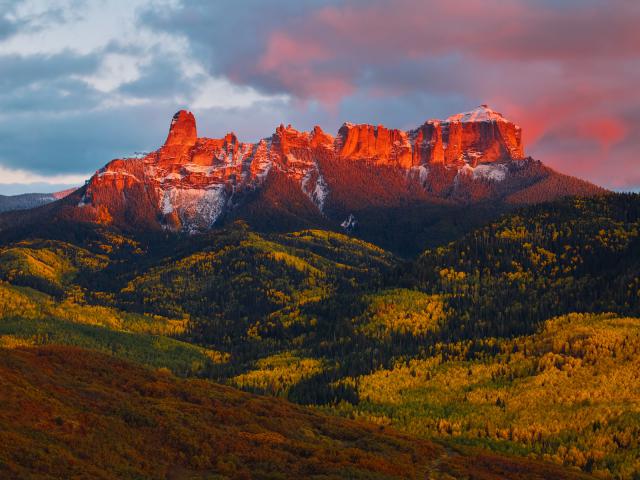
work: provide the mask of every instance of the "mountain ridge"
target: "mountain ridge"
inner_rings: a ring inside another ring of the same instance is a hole
[[[77,190],[77,188],[71,188],[66,190],[50,193],[29,193],[14,195],[0,195],[0,213],[9,211],[26,210],[48,204],[64,198]]]
[[[243,220],[267,230],[286,230],[317,227],[348,231],[375,243],[389,236],[385,229],[398,229],[397,220],[405,224],[406,239],[399,239],[399,249],[389,241],[384,246],[415,253],[428,242],[450,239],[445,223],[441,231],[432,232],[424,227],[444,220],[477,226],[467,206],[484,204],[489,218],[494,218],[514,205],[547,201],[568,195],[589,196],[607,191],[587,182],[557,173],[539,161],[525,155],[521,128],[487,106],[482,105],[471,111],[451,116],[445,120],[428,120],[418,127],[407,131],[365,124],[344,123],[334,137],[317,126],[307,132],[297,130],[290,125],[277,127],[273,135],[253,143],[241,142],[233,131],[220,138],[198,137],[195,115],[182,109],[173,116],[165,143],[158,149],[142,157],[115,159],[96,172],[84,186],[50,209],[0,218],[5,226],[59,218],[110,225],[127,230],[163,230],[196,234],[235,220]],[[403,244],[415,237],[415,245]]]
[[[261,188],[267,176],[282,174],[299,184],[300,189],[322,215],[332,189],[325,179],[326,163],[332,160],[347,162],[347,169],[353,169],[351,161],[364,162],[379,167],[390,167],[401,170],[409,184],[422,182],[425,192],[417,192],[412,196],[425,197],[433,186],[429,180],[430,168],[435,167],[435,177],[448,177],[441,167],[457,169],[454,176],[446,181],[455,188],[460,180],[458,175],[500,182],[506,175],[505,162],[524,160],[520,128],[486,106],[482,106],[475,110],[443,121],[429,120],[419,127],[407,132],[378,125],[344,123],[335,137],[325,133],[317,126],[310,132],[301,132],[290,126],[280,125],[272,136],[253,143],[240,142],[233,132],[220,139],[198,137],[195,116],[190,112],[182,110],[174,114],[166,141],[161,148],[141,159],[116,159],[97,172],[89,182],[78,207],[93,207],[96,221],[123,223],[126,212],[141,217],[134,206],[112,199],[113,191],[130,192],[135,201],[144,203],[157,213],[157,223],[164,228],[194,232],[209,229],[229,210],[233,209],[234,197]],[[101,207],[106,207],[109,216],[100,211]],[[141,183],[147,192],[139,192]],[[152,193],[145,188],[151,184]]]

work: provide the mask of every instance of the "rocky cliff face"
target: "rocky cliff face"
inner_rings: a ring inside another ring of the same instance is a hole
[[[210,228],[243,194],[259,189],[272,169],[295,180],[306,195],[321,209],[326,195],[325,187],[316,162],[318,153],[332,148],[333,138],[317,127],[310,133],[298,131],[290,127],[279,126],[273,136],[255,143],[243,143],[231,132],[221,139],[197,138],[195,119],[190,112],[181,111],[174,116],[166,142],[161,148],[140,159],[116,159],[92,176],[78,207],[97,211],[102,205],[108,212],[107,221],[119,224],[136,223],[147,226],[155,223],[169,229],[194,232]]]
[[[409,133],[414,143],[412,165],[441,164],[462,166],[466,164],[475,167],[481,163],[487,163],[512,160],[520,160],[524,158],[521,131],[520,127],[507,120],[500,114],[492,110],[487,105],[483,105],[470,112],[450,116],[446,121],[430,120],[417,129]]]
[[[76,208],[83,219],[134,227],[147,227],[194,232],[208,229],[239,205],[276,183],[289,190],[270,194],[273,203],[285,205],[293,203],[291,191],[297,189],[296,197],[304,198],[321,216],[332,217],[339,223],[353,208],[438,199],[454,201],[476,201],[503,194],[516,178],[522,184],[523,166],[533,160],[525,160],[520,128],[484,104],[472,111],[452,116],[445,120],[429,120],[415,130],[403,131],[382,126],[343,124],[335,138],[316,127],[310,132],[300,132],[290,126],[280,125],[272,136],[255,143],[243,143],[232,132],[219,139],[198,137],[195,118],[191,112],[180,111],[173,117],[165,145],[142,158],[114,160],[94,175],[86,187]],[[271,183],[267,179],[278,177],[287,181]]]
[[[182,110],[175,114],[171,122],[169,133],[164,145],[165,148],[178,147],[188,148],[196,144],[197,140],[197,131],[195,118],[192,113]]]

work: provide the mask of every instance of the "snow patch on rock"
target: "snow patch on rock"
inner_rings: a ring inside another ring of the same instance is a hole
[[[502,181],[505,179],[508,171],[507,166],[503,164],[482,164],[477,166],[473,170],[473,178],[476,179],[482,178],[497,182]]]
[[[186,171],[192,173],[196,173],[200,174],[209,175],[217,169],[213,166],[199,165],[191,163],[189,164],[185,164],[182,168]]]
[[[501,113],[495,111],[486,105],[483,104],[470,111],[456,114],[447,118],[446,122],[459,122],[463,123],[474,122],[490,122],[492,121],[507,122]]]
[[[329,192],[328,186],[323,176],[319,172],[318,175],[313,193],[312,198],[322,213],[325,202]]]
[[[458,175],[466,175],[470,176],[475,180],[488,180],[498,182],[505,180],[508,172],[508,167],[504,164],[481,164],[474,167],[467,164],[458,170],[455,180],[458,180]]]
[[[191,234],[206,230],[212,227],[224,211],[227,199],[224,185],[217,185],[208,189],[185,188],[171,188],[163,192],[161,206],[162,212],[166,215],[176,212],[181,221],[183,230]]]
[[[301,179],[301,189],[318,208],[323,213],[324,205],[329,193],[329,188],[323,176],[319,171],[318,167],[314,163],[314,167],[305,172]],[[312,179],[316,179],[313,185],[309,185]]]
[[[117,171],[105,170],[98,173],[97,177],[100,178],[107,177],[105,176],[126,177],[133,178],[136,182],[140,182],[140,179],[134,175],[130,173],[123,171]]]
[[[421,166],[412,167],[411,170],[415,175],[417,175],[419,182],[423,184],[427,181],[429,173],[429,169],[430,168],[425,165],[419,165]]]
[[[172,190],[168,190],[163,192],[163,196],[161,204],[161,212],[165,215],[167,215],[173,213],[173,206],[171,202],[171,198],[170,191]]]
[[[356,218],[353,214],[349,214],[349,215],[340,225],[342,228],[349,232],[353,231],[356,227],[358,222]]]

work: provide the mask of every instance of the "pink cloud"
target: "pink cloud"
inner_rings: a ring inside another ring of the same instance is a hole
[[[628,133],[629,129],[626,123],[617,118],[611,117],[602,117],[588,120],[587,122],[578,125],[577,133],[585,136],[585,138],[595,138],[601,145],[605,149],[612,145],[617,143],[624,139]]]
[[[260,74],[271,76],[289,91],[303,98],[309,98],[313,97],[331,106],[335,105],[342,98],[354,91],[354,87],[349,80],[338,74],[317,75],[317,65],[332,58],[332,52],[324,45],[303,39],[295,39],[281,32],[274,32],[269,38],[265,52],[259,60],[256,70]]]
[[[267,72],[272,72],[284,66],[308,63],[331,58],[331,53],[325,46],[303,38],[299,39],[295,39],[283,32],[276,31],[270,35],[265,52],[260,59],[258,66],[260,70]]]
[[[452,0],[445,2],[422,0],[400,0],[392,2],[373,0],[364,3],[319,8],[268,34],[266,45],[253,70],[259,79],[274,89],[282,89],[302,100],[317,100],[332,110],[345,98],[365,92],[372,99],[416,94],[447,95],[469,98],[471,108],[477,103],[489,103],[523,127],[525,143],[531,153],[543,152],[551,166],[570,173],[588,165],[592,180],[613,185],[621,182],[611,173],[638,167],[624,159],[618,145],[630,138],[640,138],[640,115],[627,115],[630,108],[640,109],[640,28],[640,3],[622,0],[567,2],[562,5],[542,1]],[[589,144],[588,152],[572,155],[567,145]],[[607,172],[596,166],[607,162]],[[432,116],[432,112],[425,112],[425,119]]]
[[[392,2],[371,1],[367,3],[340,7],[325,7],[314,11],[284,29],[271,32],[267,49],[261,60],[269,59],[273,54],[272,46],[285,44],[290,57],[284,56],[278,60],[281,65],[289,61],[295,64],[305,60],[304,53],[311,53],[306,61],[312,63],[318,61],[318,52],[323,60],[332,60],[342,64],[340,70],[347,77],[354,78],[357,71],[369,65],[383,64],[403,58],[413,59],[458,53],[467,57],[492,61],[530,61],[589,62],[598,59],[622,59],[639,54],[640,30],[637,26],[640,15],[640,3],[621,0],[576,3],[573,7],[560,8],[539,2],[519,0],[508,2],[497,0],[450,0],[446,2],[418,0],[399,0]],[[319,67],[315,73],[322,76],[323,70]]]

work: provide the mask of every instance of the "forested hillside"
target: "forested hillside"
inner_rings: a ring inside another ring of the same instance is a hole
[[[51,347],[36,349],[5,351],[0,356],[0,401],[4,407],[0,415],[0,437],[3,447],[0,451],[0,475],[6,478],[211,478],[340,478],[346,475],[352,478],[418,478],[438,456],[443,455],[442,449],[432,444],[360,424],[322,416],[274,399],[252,396],[208,382],[179,380],[164,371],[154,372],[102,355],[79,349]]]
[[[464,445],[489,446],[499,451],[527,455],[577,467],[603,478],[636,478],[640,467],[640,380],[637,374],[640,368],[640,318],[621,317],[611,314],[571,314],[546,321],[538,333],[511,339],[489,338],[433,345],[425,354],[412,358],[398,358],[393,365],[363,376],[346,378],[341,381],[357,390],[359,401],[356,405],[344,402],[327,409],[354,418],[364,419],[384,425],[393,425],[418,436],[443,438]]]
[[[271,479],[278,478],[357,479],[468,478],[499,479],[507,475],[513,479],[545,479],[551,477],[564,480],[591,478],[550,464],[462,448],[453,449],[398,433],[392,429],[327,416],[272,398],[255,396],[206,381],[178,379],[163,369],[153,371],[91,351],[66,347],[0,349],[0,429],[0,475],[4,478],[76,478]]]
[[[640,394],[635,385],[637,323],[640,316],[640,196],[619,194],[585,199],[568,199],[521,209],[445,245],[431,248],[414,260],[402,259],[372,244],[332,231],[306,230],[284,233],[258,233],[242,222],[201,235],[185,236],[168,232],[131,235],[108,227],[58,221],[31,229],[4,231],[0,248],[0,343],[11,348],[58,344],[80,346],[185,376],[199,376],[256,393],[273,395],[333,412],[391,424],[415,434],[535,457],[580,468],[607,478],[631,478],[640,472],[635,442],[624,440],[640,429],[635,410]]]
[[[532,332],[541,321],[556,315],[571,312],[618,312],[624,314],[639,314],[640,308],[640,196],[636,194],[571,199],[549,204],[536,205],[509,215],[446,246],[428,250],[420,257],[415,268],[417,287],[424,291],[447,295],[456,313],[444,332],[445,338],[476,337],[490,335],[509,335]]]

